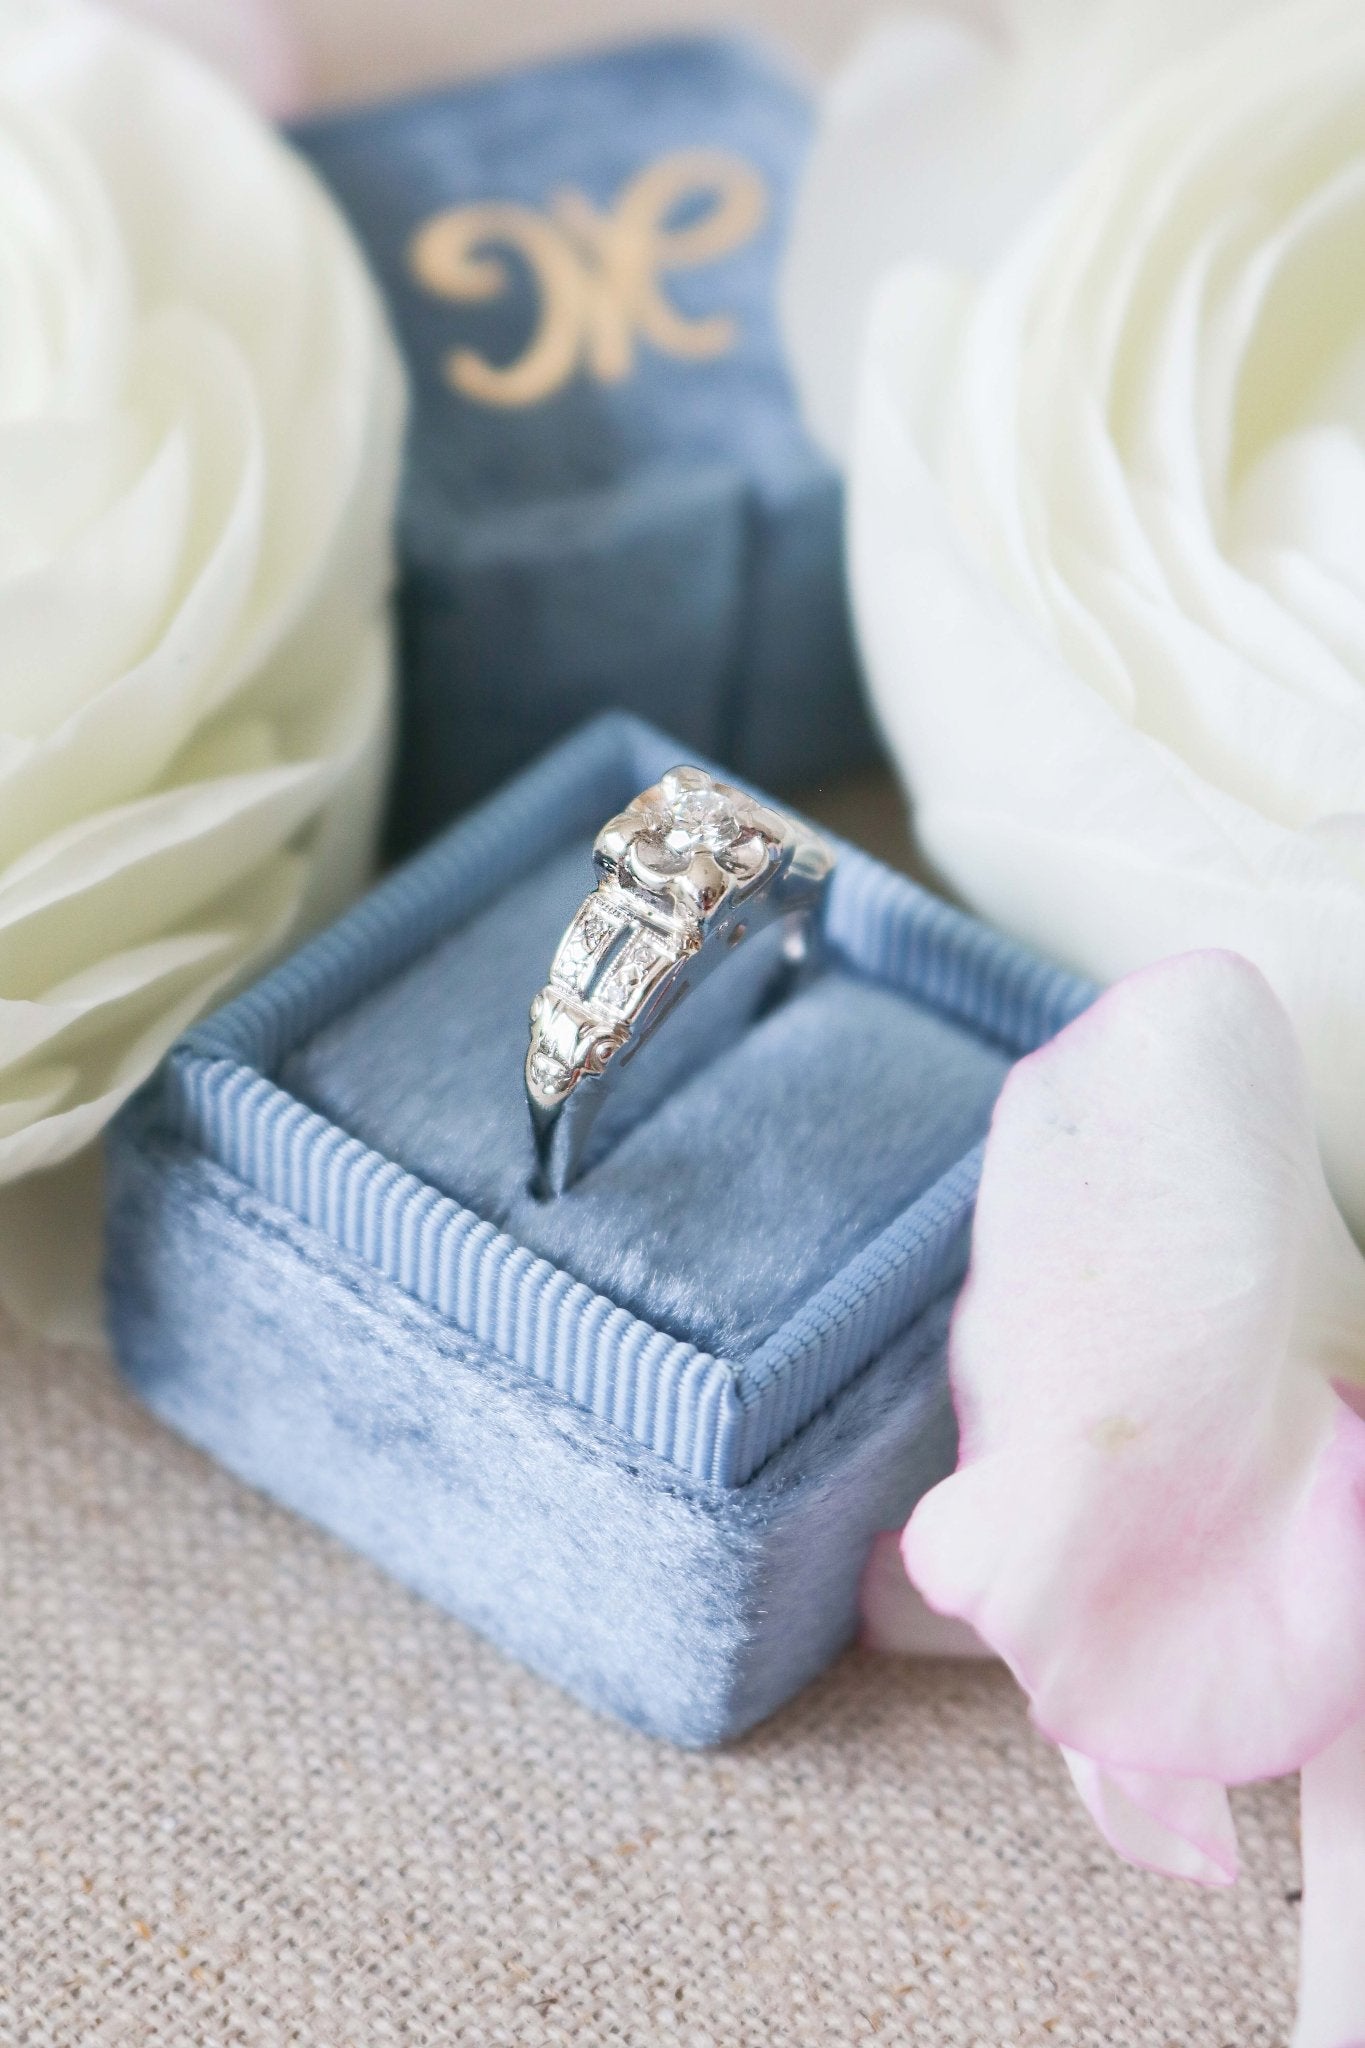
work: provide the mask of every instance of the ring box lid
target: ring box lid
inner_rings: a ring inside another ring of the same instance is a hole
[[[854,668],[842,578],[840,481],[802,428],[778,328],[777,281],[794,191],[813,128],[810,94],[781,54],[753,37],[678,35],[589,53],[302,121],[293,136],[344,206],[380,279],[410,370],[414,402],[401,507],[405,707],[393,832],[406,849],[588,716],[614,705],[665,721],[692,751],[716,753],[753,777],[788,788],[873,753]]]
[[[808,148],[812,118],[809,94],[770,49],[741,35],[666,37],[307,119],[293,134],[340,198],[362,235],[404,340],[416,396],[414,485],[454,509],[505,519],[551,500],[699,463],[744,470],[767,492],[780,492],[817,459],[797,420],[777,326],[775,283],[794,175]]]
[[[679,758],[678,745],[631,718],[614,714],[584,729],[386,882],[338,924],[181,1042],[158,1079],[160,1119],[259,1191],[336,1240],[467,1333],[695,1479],[739,1487],[928,1306],[957,1284],[965,1265],[985,1117],[1008,1060],[1037,1046],[1086,1006],[1094,991],[942,903],[854,848],[841,845],[827,922],[831,949],[847,975],[894,996],[977,1048],[981,1077],[970,1142],[883,1226],[837,1251],[838,1263],[767,1323],[750,1313],[747,1339],[728,1355],[639,1312],[575,1274],[574,1214],[546,1204],[539,1215],[496,1180],[508,1167],[458,1161],[479,1206],[450,1194],[438,1144],[413,1121],[401,1141],[378,1147],[304,1099],[289,1081],[308,1074],[308,1047],[436,961],[442,945],[491,914],[489,899],[543,872]],[[469,1074],[451,1076],[451,1087],[485,1085]],[[563,1254],[550,1257],[525,1240],[537,1237]],[[742,1243],[731,1271],[743,1283]],[[748,1227],[766,1230],[761,1210]]]

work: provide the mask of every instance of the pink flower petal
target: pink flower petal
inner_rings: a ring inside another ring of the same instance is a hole
[[[1360,1721],[1304,1767],[1301,1782],[1304,1889],[1299,2012],[1292,2048],[1365,2048],[1365,1721]]]
[[[923,1657],[990,1658],[993,1654],[972,1628],[954,1617],[939,1614],[930,1609],[906,1576],[897,1532],[883,1531],[874,1539],[861,1586],[862,1643],[865,1648],[883,1653]]]
[[[1332,1391],[1331,1376],[1359,1379],[1365,1366],[1365,1266],[1330,1199],[1318,1157],[1301,1059],[1286,1015],[1258,972],[1232,954],[1184,954],[1129,978],[1010,1078],[995,1114],[978,1207],[972,1269],[953,1330],[953,1378],[962,1429],[961,1466],[919,1506],[904,1537],[907,1568],[934,1608],[966,1617],[1016,1670],[1044,1732],[1111,1771],[1233,1782],[1292,1771],[1365,1711],[1365,1425]]]
[[[1222,1784],[1205,1779],[1162,1777],[1122,1771],[1108,1771],[1076,1752],[1063,1748],[1062,1752],[1076,1788],[1102,1835],[1121,1857],[1143,1868],[1211,1886],[1229,1886],[1237,1876],[1237,1845],[1226,1789]]]

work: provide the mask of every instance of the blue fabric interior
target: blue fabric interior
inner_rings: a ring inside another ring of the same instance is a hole
[[[759,1022],[636,1126],[562,1198],[542,1203],[530,1193],[532,1155],[522,1079],[529,999],[542,982],[558,936],[590,883],[590,841],[578,838],[370,996],[302,1043],[281,1069],[283,1085],[349,1132],[637,1315],[704,1350],[741,1360],[982,1137],[1010,1060],[1001,1050],[833,956],[817,980]]]

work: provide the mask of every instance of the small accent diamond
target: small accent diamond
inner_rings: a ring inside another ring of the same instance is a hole
[[[552,969],[552,979],[574,994],[584,995],[600,961],[620,930],[620,921],[607,915],[590,900],[583,908],[568,929],[556,955]]]
[[[622,948],[594,993],[596,999],[614,1010],[628,1012],[656,974],[676,957],[662,941],[638,928]]]

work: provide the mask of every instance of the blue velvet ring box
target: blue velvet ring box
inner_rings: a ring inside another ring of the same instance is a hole
[[[410,366],[415,402],[401,520],[406,702],[392,836],[411,847],[591,713],[616,705],[665,722],[683,743],[779,790],[834,772],[872,750],[849,643],[843,583],[839,482],[803,434],[783,360],[775,313],[777,269],[812,121],[808,97],[776,55],[744,37],[683,37],[565,61],[303,124],[294,135],[349,212],[381,280]]]
[[[521,1076],[529,999],[590,876],[595,828],[678,758],[679,744],[619,715],[594,722],[463,822],[260,984],[186,1037],[116,1124],[110,1149],[109,1316],[121,1366],[154,1411],[253,1483],[311,1516],[592,1704],[684,1744],[714,1743],[756,1722],[817,1673],[854,1632],[858,1582],[871,1540],[952,1464],[954,1435],[943,1370],[947,1315],[964,1266],[981,1141],[1007,1065],[1084,1007],[1090,992],[849,847],[839,850],[825,971],[687,1081],[557,1201],[537,1202]]]

